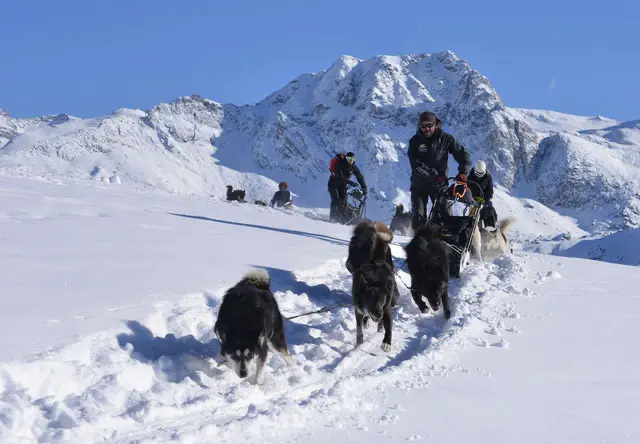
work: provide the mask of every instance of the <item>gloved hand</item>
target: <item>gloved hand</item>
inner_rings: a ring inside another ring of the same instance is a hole
[[[444,176],[437,176],[437,183],[440,184],[445,183],[447,178]]]
[[[467,182],[467,175],[463,173],[459,173],[456,177],[456,180],[462,182]]]
[[[432,168],[423,163],[418,161],[416,166],[413,172],[416,175],[426,179],[431,179],[438,174],[437,173],[437,172]]]
[[[368,190],[365,186],[363,189],[362,187],[362,192],[363,196],[367,196],[368,192]]]

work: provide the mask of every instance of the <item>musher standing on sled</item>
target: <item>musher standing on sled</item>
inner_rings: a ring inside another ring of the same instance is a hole
[[[429,197],[434,205],[440,187],[445,183],[448,176],[448,157],[451,153],[458,164],[458,174],[455,179],[466,183],[471,163],[470,156],[463,146],[457,143],[455,138],[441,129],[441,122],[433,112],[423,112],[419,118],[419,124],[415,135],[410,139],[408,153],[411,169],[411,197],[413,218],[411,227],[415,231],[426,222],[428,201]]]
[[[359,169],[355,163],[355,156],[353,152],[349,152],[344,156],[338,155],[330,167],[331,173],[328,183],[328,190],[331,198],[330,217],[331,221],[336,220],[341,223],[345,223],[345,213],[347,194],[347,185],[356,186],[357,184],[350,180],[351,174],[355,175],[364,196],[366,196],[368,191],[365,181]]]

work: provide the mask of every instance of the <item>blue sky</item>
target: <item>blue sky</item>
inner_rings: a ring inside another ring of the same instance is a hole
[[[59,2],[0,0],[0,106],[14,116],[22,117],[64,112],[81,117],[101,116],[121,107],[147,109],[157,103],[196,93],[223,103],[255,103],[302,73],[322,71],[341,55],[348,54],[362,59],[384,54],[430,53],[449,48],[490,79],[508,106],[545,109],[584,115],[601,115],[622,120],[640,119],[640,1],[548,1],[504,3],[491,1],[419,2],[325,0],[320,2],[269,0],[218,1],[112,0],[107,2],[68,0]]]

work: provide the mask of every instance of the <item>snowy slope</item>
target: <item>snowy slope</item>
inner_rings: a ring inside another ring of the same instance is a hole
[[[5,109],[0,108],[0,149],[13,138],[18,135],[36,128],[41,128],[52,122],[61,122],[66,120],[70,117],[64,114],[56,116],[46,116],[38,118],[20,119],[12,118]]]
[[[640,226],[640,126],[637,121],[629,122],[620,122],[600,117],[581,117],[547,111],[511,109],[510,113],[516,118],[521,118],[539,133],[541,138],[538,150],[533,158],[527,171],[530,183],[522,186],[524,193],[519,193],[516,189],[516,194],[526,194],[533,187],[538,200],[548,206],[577,219],[581,227],[590,231],[599,232]]]
[[[154,305],[194,289],[218,288],[231,283],[242,275],[247,267],[253,264],[278,268],[290,264],[291,254],[299,248],[313,253],[297,258],[300,268],[310,268],[342,254],[349,228],[312,221],[302,216],[251,204],[229,203],[215,199],[186,198],[149,190],[141,191],[126,185],[59,181],[53,183],[41,180],[0,177],[0,234],[4,253],[0,259],[4,296],[0,300],[0,312],[13,314],[0,322],[0,359],[19,358],[57,344],[72,335],[85,333],[94,327],[105,328],[120,325],[122,318],[136,318],[148,312]],[[20,331],[23,341],[15,341],[15,331]],[[298,229],[301,224],[313,231]]]
[[[576,241],[565,240],[558,242],[551,251],[555,254],[562,256],[592,259],[614,263],[637,266],[640,265],[640,256],[638,253],[638,245],[640,245],[640,229],[633,229],[615,232],[601,237],[592,237]]]
[[[512,303],[520,317],[515,321],[498,311],[490,321],[504,324],[504,328],[482,330],[482,323],[473,332],[491,345],[487,347],[471,345],[460,355],[454,371],[442,372],[444,377],[430,375],[424,387],[396,388],[380,394],[385,398],[380,404],[361,416],[356,429],[314,428],[301,436],[310,436],[309,443],[336,442],[347,439],[352,443],[388,443],[409,441],[449,443],[613,443],[632,443],[640,441],[640,430],[634,417],[640,387],[638,373],[640,366],[634,345],[640,300],[634,290],[640,279],[637,269],[582,260],[554,259],[545,256],[527,255],[523,272],[518,275],[535,294],[510,295],[506,300]],[[450,355],[443,354],[437,362],[449,361]],[[493,347],[501,341],[509,347]],[[416,366],[410,370],[416,373],[421,369]]]
[[[109,116],[93,119],[71,119],[54,125],[50,124],[16,136],[0,150],[0,154],[7,173],[13,175],[21,173],[27,176],[42,175],[49,178],[64,177],[99,180],[117,174],[123,181],[172,192],[203,195],[214,194],[223,197],[227,184],[241,184],[255,190],[277,190],[277,183],[261,175],[232,169],[218,164],[212,156],[214,151],[210,143],[192,144],[185,148],[174,144],[173,137],[181,139],[187,135],[175,133],[175,128],[181,125],[180,114],[170,116],[175,124],[167,131],[171,136],[153,127],[165,128],[168,122],[163,121],[154,108],[151,112],[120,110]],[[184,105],[185,110],[190,116],[197,115],[205,116],[205,112],[213,102],[201,100],[188,100]],[[246,197],[264,199],[273,193],[250,190]],[[208,131],[206,137],[212,137]]]
[[[530,109],[512,108],[510,110],[516,118],[522,119],[526,119],[528,124],[537,132],[546,135],[557,132],[578,132],[588,130],[599,130],[620,123],[616,120],[600,116],[580,116],[551,111]]]
[[[212,329],[223,292],[253,266],[265,267],[271,275],[273,290],[285,317],[350,300],[350,278],[344,267],[350,229],[275,210],[196,197],[187,198],[121,185],[0,177],[0,227],[5,253],[0,259],[5,291],[0,312],[3,338],[0,348],[0,441],[14,443],[43,442],[81,443],[90,442],[281,442],[389,442],[435,439],[439,442],[621,442],[638,440],[634,403],[640,393],[640,362],[634,352],[640,300],[634,291],[640,283],[640,269],[589,261],[523,253],[488,264],[472,266],[460,280],[452,280],[453,318],[445,323],[441,315],[419,315],[402,283],[400,308],[395,314],[393,349],[388,355],[380,350],[381,334],[367,329],[363,349],[354,351],[355,321],[350,307],[286,321],[287,339],[297,365],[287,369],[277,356],[270,359],[263,387],[240,381],[227,367],[217,365],[217,344]],[[392,250],[400,267],[404,238],[397,238]],[[515,212],[520,201],[509,196],[504,199]],[[546,221],[540,205],[527,209]],[[407,273],[399,271],[399,279],[409,284]],[[536,223],[523,226],[532,234]]]

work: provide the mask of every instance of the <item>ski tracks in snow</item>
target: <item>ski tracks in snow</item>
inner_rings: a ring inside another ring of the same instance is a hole
[[[0,437],[5,442],[211,442],[240,443],[251,437],[267,440],[285,437],[302,427],[329,425],[338,427],[371,422],[367,414],[382,403],[384,390],[391,387],[407,390],[428,385],[430,378],[464,370],[457,362],[458,353],[468,347],[509,347],[508,335],[519,333],[514,321],[520,317],[512,296],[535,297],[525,283],[533,281],[522,257],[509,256],[488,264],[470,266],[460,280],[450,280],[453,315],[447,322],[441,313],[420,314],[403,282],[410,283],[410,275],[399,270],[400,306],[395,310],[392,349],[388,354],[380,349],[383,333],[378,333],[374,325],[365,330],[365,344],[355,348],[355,319],[352,307],[343,307],[327,313],[313,314],[285,322],[287,341],[296,365],[288,368],[278,355],[270,354],[264,385],[257,386],[236,377],[235,372],[218,363],[218,343],[212,330],[224,290],[187,294],[176,305],[157,304],[156,311],[142,322],[129,321],[124,332],[105,332],[82,338],[78,343],[34,357],[31,361],[0,365]],[[268,268],[282,315],[286,317],[317,310],[328,305],[350,302],[351,277],[340,260],[333,260],[316,269],[299,272]],[[402,265],[402,249],[393,245],[397,266]]]

